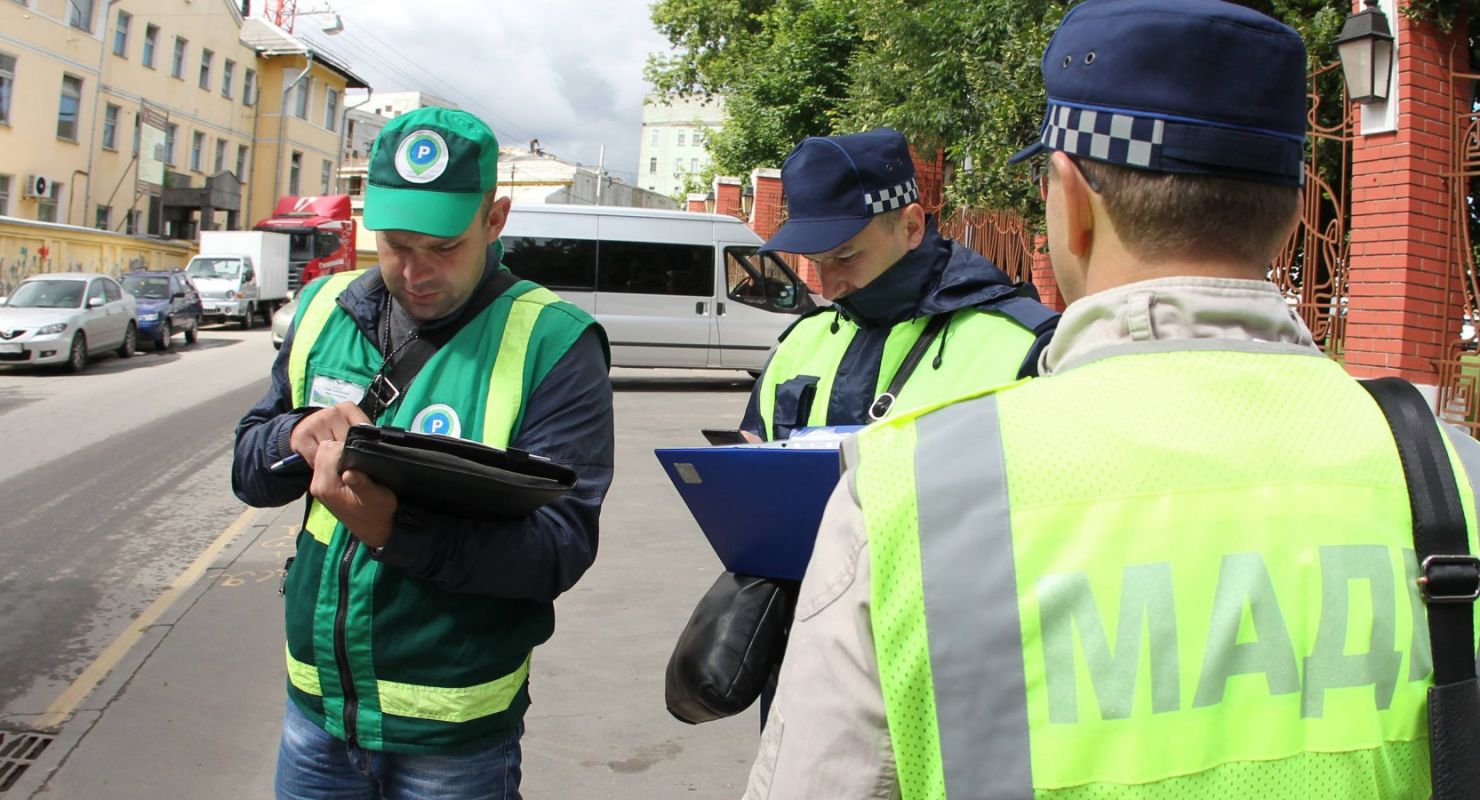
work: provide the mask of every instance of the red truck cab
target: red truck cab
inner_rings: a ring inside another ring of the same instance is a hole
[[[257,223],[253,230],[287,233],[291,235],[288,289],[293,292],[319,277],[356,268],[356,224],[351,215],[350,195],[327,195],[323,196],[284,196],[278,202],[272,216]]]

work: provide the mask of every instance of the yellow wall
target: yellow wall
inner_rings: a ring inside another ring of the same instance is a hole
[[[60,183],[56,222],[92,227],[100,205],[111,209],[111,229],[122,230],[129,208],[147,211],[147,198],[135,198],[134,126],[143,100],[161,108],[177,127],[172,170],[189,176],[194,187],[216,172],[215,143],[224,142],[223,170],[235,172],[239,145],[249,147],[239,226],[244,228],[269,215],[278,195],[289,194],[289,158],[292,151],[302,152],[301,194],[323,194],[322,165],[326,159],[332,164],[339,148],[346,78],[316,62],[312,71],[307,121],[289,115],[279,147],[279,114],[285,70],[289,81],[303,68],[303,56],[261,57],[240,42],[240,4],[234,0],[120,0],[110,7],[106,0],[95,0],[90,32],[68,25],[66,0],[0,1],[0,52],[17,59],[9,125],[0,124],[0,176],[11,176],[8,202],[0,206],[0,214],[36,220],[39,202],[22,198],[21,184],[29,174],[42,174]],[[83,79],[77,142],[56,138],[59,101],[64,74]],[[124,56],[114,55],[113,46],[120,10],[132,15]],[[119,109],[114,148],[104,148],[105,111],[110,103]],[[148,25],[159,27],[152,70],[141,61]],[[181,79],[170,76],[175,37],[187,40]],[[340,95],[333,132],[325,126],[326,86]],[[256,74],[259,90],[254,106],[243,103],[245,75],[250,68]],[[214,51],[208,89],[198,86],[203,49]],[[204,137],[199,169],[191,169],[191,148],[196,131]],[[224,63],[235,62],[228,96],[222,96]],[[225,226],[226,214],[218,211],[215,225]]]
[[[5,218],[0,218],[0,295],[8,295],[22,279],[34,273],[78,271],[107,273],[116,277],[129,269],[143,268],[158,269],[183,268],[196,249],[188,243],[158,241],[77,227]]]

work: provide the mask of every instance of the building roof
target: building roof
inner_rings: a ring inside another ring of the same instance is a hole
[[[345,78],[347,88],[370,88],[367,82],[322,49],[314,47],[262,19],[250,18],[243,21],[240,34],[240,42],[252,48],[261,56],[268,57],[286,55],[298,55],[309,56],[313,61],[321,64]]]

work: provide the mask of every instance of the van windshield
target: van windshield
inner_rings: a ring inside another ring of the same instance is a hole
[[[191,261],[187,271],[188,276],[195,279],[225,279],[234,280],[240,275],[241,267],[240,259],[234,258],[197,258]]]

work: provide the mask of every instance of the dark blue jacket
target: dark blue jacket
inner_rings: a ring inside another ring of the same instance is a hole
[[[1008,276],[980,254],[939,234],[934,216],[929,218],[922,242],[867,286],[812,314],[836,314],[854,321],[860,327],[839,364],[829,398],[828,425],[860,425],[869,423],[868,410],[874,401],[885,344],[893,325],[913,319],[973,308],[1006,314],[1037,335],[1036,342],[1024,359],[1020,376],[1035,375],[1038,354],[1048,342],[1060,315],[1040,303],[1032,284],[1013,284]],[[765,439],[758,402],[763,381],[756,381],[740,427]],[[938,340],[942,358],[949,358],[949,329]]]
[[[599,326],[589,327],[528,397],[522,424],[509,446],[551,458],[575,470],[578,480],[573,492],[518,521],[487,521],[452,516],[400,502],[389,541],[378,557],[415,578],[432,582],[450,591],[548,602],[573,585],[595,560],[600,507],[612,480],[614,433],[608,347]],[[290,330],[274,363],[268,392],[242,419],[237,427],[232,482],[236,495],[246,504],[262,507],[282,506],[305,495],[312,474],[306,465],[270,473],[266,467],[290,454],[289,440],[293,424],[315,409],[294,409],[287,368],[295,331]],[[386,289],[375,269],[348,286],[337,300],[368,338],[377,343]],[[457,314],[428,325],[450,324]],[[492,269],[485,271],[484,281],[492,279]]]

